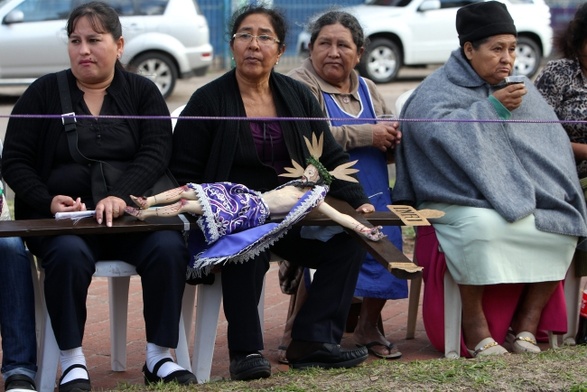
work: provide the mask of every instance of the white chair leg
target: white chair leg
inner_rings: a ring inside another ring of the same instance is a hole
[[[573,260],[570,266],[565,279],[564,289],[567,312],[567,333],[563,335],[563,344],[570,345],[576,345],[575,339],[577,331],[579,319],[579,315],[581,292],[581,286],[580,288],[581,279],[575,275],[575,264]]]
[[[444,276],[444,319],[445,347],[445,357],[451,359],[460,358],[461,331],[462,309],[462,304],[458,287],[447,269]]]
[[[575,270],[574,259],[566,274],[564,285],[564,290],[567,314],[567,332],[561,336],[548,331],[549,344],[551,348],[555,348],[559,347],[560,340],[562,339],[562,345],[576,345],[575,337],[577,332],[581,292],[580,283],[581,279],[575,276]]]
[[[36,315],[41,315],[37,322],[42,322],[42,327],[39,332],[38,341],[38,355],[37,360],[38,370],[36,376],[36,383],[38,390],[42,392],[49,391],[53,391],[55,388],[59,359],[59,349],[53,332],[44,297],[44,271],[39,272],[38,290],[39,300],[35,302],[41,308],[36,310]]]
[[[197,291],[196,316],[193,353],[191,365],[191,370],[196,376],[199,383],[204,383],[210,380],[211,369],[215,345],[222,294],[221,274],[216,274],[216,278],[214,284],[210,285],[197,285]],[[261,295],[257,309],[263,332],[264,314],[265,280],[264,281]],[[189,333],[190,327],[186,326],[185,331]],[[184,294],[184,301],[187,302]]]
[[[191,336],[193,315],[195,303],[196,287],[197,286],[186,284],[182,301],[182,312],[180,320],[179,340],[178,347],[175,349],[177,364],[187,370],[191,371],[191,364],[189,352],[189,337]]]
[[[216,274],[214,285],[197,285],[197,292],[196,317],[195,324],[194,345],[192,361],[192,370],[200,384],[209,381],[217,331],[218,320],[222,296],[221,273]]]
[[[126,371],[126,358],[127,360],[126,349],[127,327],[128,303],[130,276],[124,276],[122,277],[109,277],[109,296],[110,318],[111,360],[111,367],[113,371]]]

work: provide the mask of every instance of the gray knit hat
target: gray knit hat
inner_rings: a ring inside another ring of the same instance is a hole
[[[465,6],[461,8],[457,11],[456,22],[456,27],[459,37],[459,42],[462,47],[466,41],[474,41],[496,35],[505,34],[512,34],[517,36],[517,32],[513,20],[506,7],[503,3],[496,1],[491,1],[485,2],[483,1]]]

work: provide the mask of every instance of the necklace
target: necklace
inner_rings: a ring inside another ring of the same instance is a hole
[[[346,95],[342,97],[342,102],[346,104],[350,103],[350,97],[347,95]]]

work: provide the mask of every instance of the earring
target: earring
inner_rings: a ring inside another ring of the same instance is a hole
[[[276,61],[275,65],[278,65],[279,63],[279,61]]]

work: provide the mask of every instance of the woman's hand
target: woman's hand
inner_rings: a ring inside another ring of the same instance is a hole
[[[587,160],[587,144],[582,143],[578,143],[572,142],[574,143],[571,143],[575,158],[578,162],[580,161]]]
[[[510,111],[512,111],[516,109],[522,104],[523,96],[527,94],[527,90],[523,83],[514,83],[498,90],[493,93],[494,97],[501,102],[501,104],[505,107]]]
[[[387,121],[383,121],[372,125],[373,133],[373,146],[384,152],[385,152],[389,149],[393,148],[400,143],[401,137],[401,133],[399,129],[399,124],[397,121],[393,122]]]
[[[115,219],[123,215],[126,207],[126,204],[124,200],[117,197],[112,196],[108,196],[98,202],[95,212],[96,221],[100,224],[105,220],[106,226],[111,227],[113,219]]]
[[[356,211],[362,213],[362,214],[371,213],[375,211],[374,205],[367,203],[360,206],[356,209]]]
[[[62,195],[56,195],[52,200],[50,207],[51,212],[54,216],[58,212],[66,212],[85,211],[86,209],[85,203],[81,203],[81,198],[74,199],[68,196]]]

